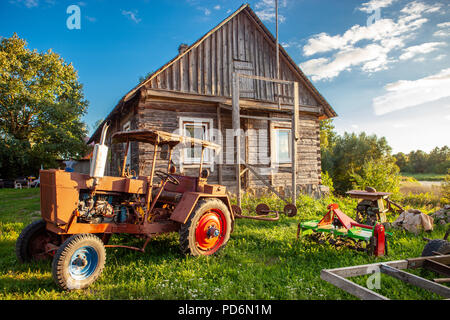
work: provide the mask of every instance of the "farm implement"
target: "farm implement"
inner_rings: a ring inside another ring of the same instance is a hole
[[[366,190],[353,190],[346,192],[351,198],[358,199],[358,204],[356,208],[356,222],[371,225],[377,222],[385,223],[387,222],[386,213],[391,212],[399,214],[405,210],[400,205],[388,198],[392,193],[382,192],[378,192],[373,188],[368,187]]]
[[[297,236],[298,240],[303,230],[310,230],[309,238],[320,243],[328,242],[337,247],[346,246],[359,251],[364,251],[377,257],[387,255],[387,236],[391,235],[385,231],[385,227],[380,223],[376,223],[372,226],[358,223],[349,217],[340,210],[337,204],[331,204],[326,208],[330,211],[320,220],[311,220],[298,223]]]
[[[238,205],[232,205],[233,214],[235,218],[240,219],[246,219],[262,221],[278,221],[280,217],[280,211],[271,210],[267,204],[262,203],[257,205],[255,209],[257,216],[249,215],[243,215],[242,210]],[[297,213],[297,209],[295,205],[289,203],[285,205],[282,213],[289,217],[294,217]]]

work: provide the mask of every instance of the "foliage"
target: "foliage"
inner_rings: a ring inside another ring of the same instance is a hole
[[[14,34],[11,38],[2,38],[0,45],[0,133],[2,140],[0,147],[0,177],[5,178],[15,178],[19,175],[36,174],[41,165],[48,166],[54,165],[55,159],[83,156],[86,149],[84,141],[86,130],[81,118],[86,112],[88,103],[84,98],[81,85],[78,81],[77,73],[72,64],[68,64],[57,54],[50,50],[42,53],[28,49],[26,41]]]
[[[333,185],[333,181],[328,172],[323,172],[321,173],[321,177],[322,183],[323,185],[328,187],[330,192],[333,192],[335,190]]]
[[[419,209],[425,213],[430,213],[435,212],[437,207],[441,206],[443,204],[441,198],[436,194],[428,192],[417,194],[410,192],[408,194],[404,194],[398,193],[390,197],[394,201],[401,203],[406,209],[412,208],[413,209]]]
[[[397,164],[402,172],[417,173],[430,173],[445,174],[450,167],[450,148],[447,146],[443,146],[442,148],[436,147],[428,154],[421,150],[411,151],[408,155],[401,152],[394,155]]]
[[[391,192],[395,193],[399,191],[400,181],[399,168],[389,156],[384,158],[375,160],[370,160],[365,163],[359,173],[353,171],[350,175],[353,180],[353,188],[363,190],[367,187],[371,187],[384,192]]]
[[[391,170],[381,171],[376,171],[378,175],[375,179],[379,181],[381,178],[380,174],[385,173],[386,181],[392,178],[389,174],[395,171],[394,159],[390,155],[391,149],[384,137],[379,138],[375,135],[368,135],[363,132],[358,135],[354,133],[345,133],[341,136],[337,134],[333,139],[333,145],[322,152],[322,171],[326,171],[332,177],[335,189],[338,193],[343,194],[352,187],[355,180],[355,175],[366,178],[371,178],[367,176],[372,167],[368,167],[367,163],[371,161],[374,162],[383,162]]]

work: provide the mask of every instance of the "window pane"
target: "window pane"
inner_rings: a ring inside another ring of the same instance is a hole
[[[276,129],[276,138],[277,161],[280,162],[290,162],[291,159],[290,154],[290,132],[287,130],[282,130],[278,129],[277,131]]]
[[[193,138],[205,140],[206,140],[206,136],[207,124],[186,123],[184,124],[185,134],[190,137]],[[201,147],[196,145],[195,147],[187,148],[186,149],[186,160],[191,161],[199,162],[201,157]]]

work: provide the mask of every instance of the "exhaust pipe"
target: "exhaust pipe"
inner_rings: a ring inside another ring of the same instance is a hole
[[[108,129],[110,124],[108,120],[103,126],[100,140],[100,144],[95,144],[93,152],[93,156],[91,161],[90,170],[90,177],[96,178],[100,178],[104,176],[108,151],[108,147],[105,145],[106,135]]]

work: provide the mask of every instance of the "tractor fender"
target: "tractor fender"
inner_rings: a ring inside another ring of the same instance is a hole
[[[210,198],[214,199],[218,199],[224,202],[228,209],[229,210],[232,221],[234,221],[234,216],[231,208],[231,204],[227,195],[220,196],[203,193],[193,192],[187,192],[189,193],[184,193],[180,201],[170,216],[170,220],[178,222],[184,225],[188,220],[199,200],[204,199]]]

